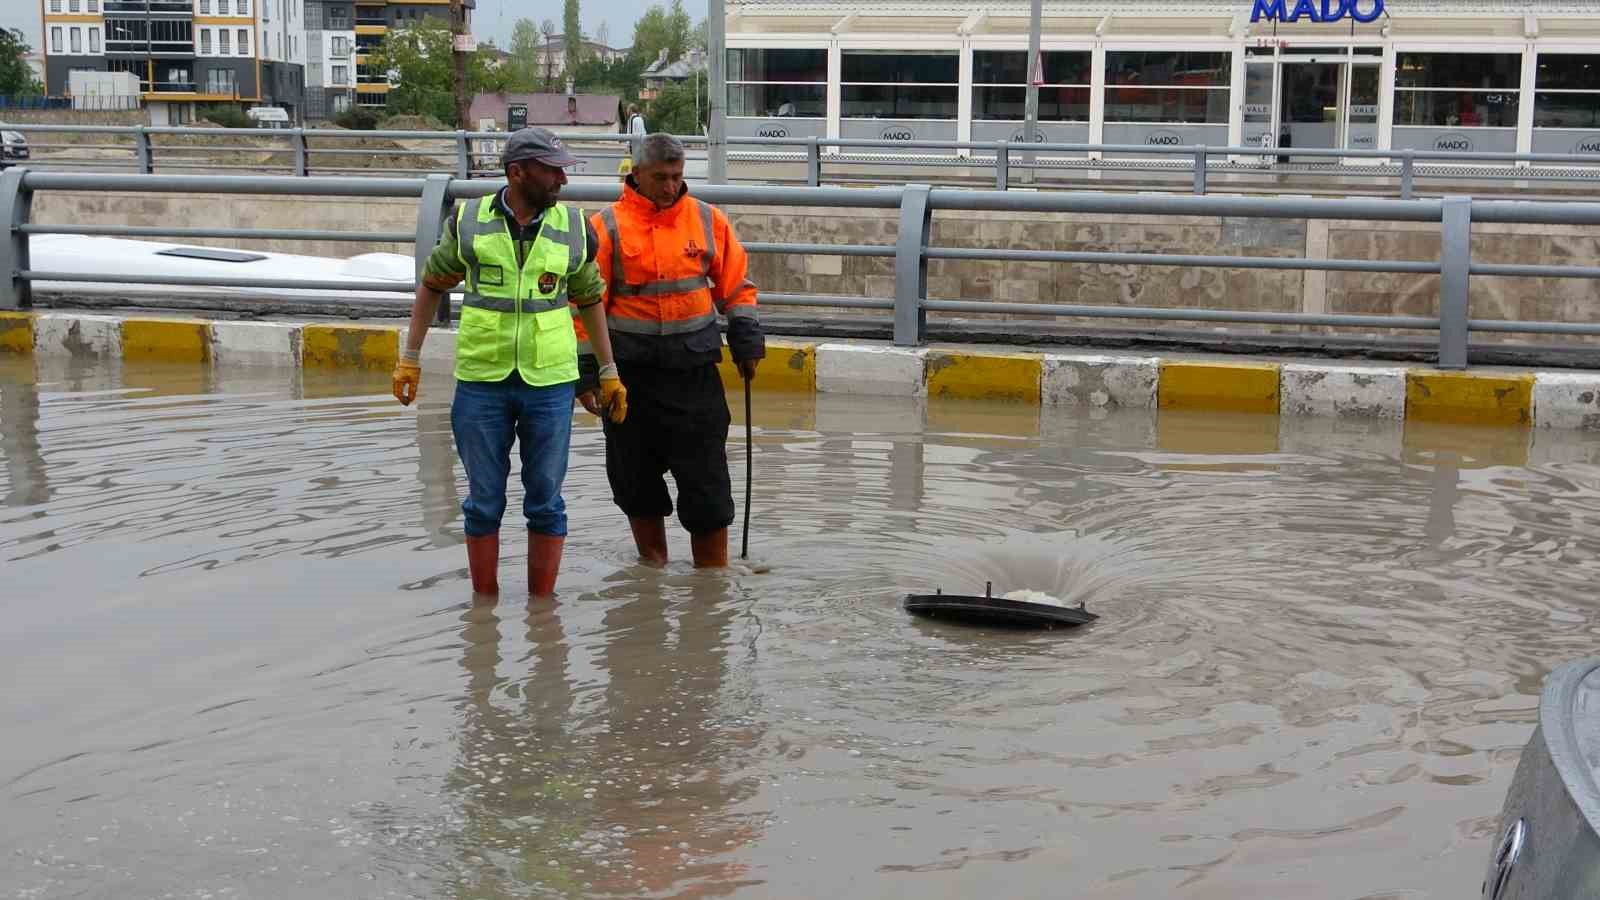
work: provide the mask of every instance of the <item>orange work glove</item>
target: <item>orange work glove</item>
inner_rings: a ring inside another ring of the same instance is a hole
[[[627,411],[627,391],[618,374],[614,363],[602,367],[599,374],[599,407],[613,423],[622,423],[625,419]]]
[[[397,400],[403,405],[409,406],[416,398],[419,389],[421,370],[419,359],[420,351],[402,350],[400,357],[392,373],[393,393]]]

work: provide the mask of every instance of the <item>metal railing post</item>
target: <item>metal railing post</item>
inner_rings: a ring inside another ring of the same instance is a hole
[[[136,170],[142,174],[151,174],[153,170],[153,149],[149,134],[144,126],[138,126],[134,133]]]
[[[996,143],[995,158],[995,185],[997,190],[1006,191],[1009,186],[1009,141],[999,139]]]
[[[18,272],[29,268],[29,250],[28,235],[18,227],[30,222],[32,193],[24,184],[27,168],[12,167],[0,173],[0,215],[7,224],[5,240],[0,241],[0,309],[25,309],[32,306],[31,283],[19,277]]]
[[[1413,198],[1414,178],[1414,152],[1408,149],[1403,152],[1400,177],[1400,199],[1409,200]]]
[[[812,136],[808,139],[807,150],[807,185],[815,187],[821,185],[821,158],[819,140],[816,136]]]
[[[902,192],[895,258],[894,343],[900,346],[915,346],[920,344],[926,331],[926,311],[922,302],[926,295],[928,263],[925,252],[928,244],[931,221],[931,209],[929,205],[930,186],[925,184],[906,185]]]
[[[1468,360],[1468,343],[1471,248],[1471,199],[1467,197],[1448,197],[1443,200],[1441,238],[1439,316],[1439,369],[1466,369]]]
[[[308,147],[303,128],[295,128],[290,133],[289,138],[293,155],[294,175],[303,177],[309,175],[308,160]]]
[[[471,178],[471,162],[469,152],[469,143],[466,130],[457,130],[455,134],[456,160],[456,177],[465,180]]]
[[[1208,154],[1205,146],[1201,145],[1195,149],[1194,160],[1193,185],[1193,193],[1197,195],[1205,195],[1207,191],[1208,161]]]
[[[454,208],[448,193],[452,178],[448,174],[434,173],[425,177],[418,209],[414,254],[416,279],[420,283],[427,260],[442,234],[448,216]],[[440,324],[449,324],[452,320],[450,299],[448,293],[441,299],[436,320]]]

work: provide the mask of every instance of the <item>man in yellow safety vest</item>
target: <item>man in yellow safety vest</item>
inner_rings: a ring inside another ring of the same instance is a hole
[[[500,523],[505,509],[509,456],[513,441],[519,446],[527,527],[529,595],[535,599],[552,598],[568,526],[561,490],[567,468],[578,361],[571,300],[586,326],[589,344],[600,362],[600,405],[612,422],[623,422],[627,411],[626,392],[613,363],[602,300],[604,287],[594,262],[596,237],[581,212],[557,201],[567,167],[579,162],[548,129],[529,127],[511,134],[501,158],[508,185],[495,194],[458,204],[429,260],[417,289],[407,341],[393,375],[395,397],[405,406],[415,400],[420,380],[420,351],[443,294],[465,280],[456,344],[456,388],[451,409],[452,432],[469,479],[469,495],[462,505],[471,583],[475,594],[496,594]]]

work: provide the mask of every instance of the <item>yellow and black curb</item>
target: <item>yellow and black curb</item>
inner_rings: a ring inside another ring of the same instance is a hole
[[[1029,405],[1324,416],[1483,425],[1600,430],[1600,372],[1441,371],[1424,367],[1163,359],[1145,356],[1012,352],[960,347],[900,348],[871,343],[771,340],[755,382],[765,391],[844,393],[998,401]],[[0,312],[0,352],[85,355],[99,358],[214,365],[282,365],[381,372],[394,366],[404,335],[403,328],[380,325],[266,322],[130,317],[69,313]],[[424,368],[447,365],[453,357],[454,333],[440,329],[425,345]],[[725,361],[719,369],[730,390],[740,383],[732,364]]]

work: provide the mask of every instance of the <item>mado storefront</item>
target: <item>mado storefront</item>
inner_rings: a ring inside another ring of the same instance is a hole
[[[1047,2],[1043,13],[1041,65],[1031,74],[1039,86],[1037,142],[1137,145],[1269,146],[1291,159],[1295,148],[1394,149],[1595,154],[1600,162],[1600,0],[1302,0]],[[888,141],[1022,141],[1028,76],[1028,3],[946,3],[905,0],[875,7],[829,0],[730,0],[728,27],[728,133],[745,137],[837,137]]]

